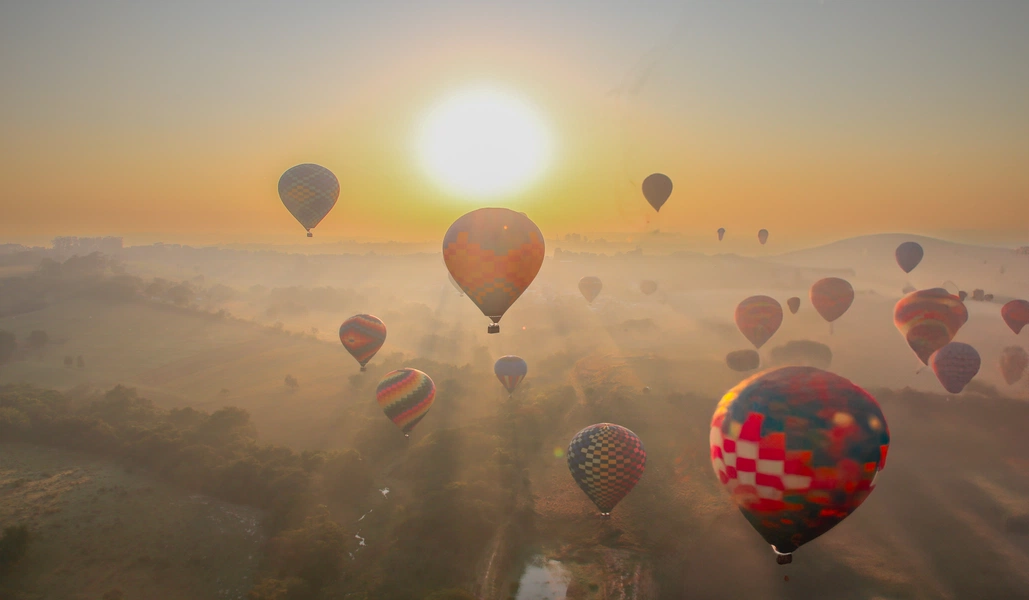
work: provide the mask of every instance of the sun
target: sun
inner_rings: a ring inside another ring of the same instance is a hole
[[[452,193],[472,198],[495,197],[517,193],[538,179],[551,161],[552,140],[547,126],[532,105],[512,92],[490,87],[475,87],[461,90],[443,99],[427,113],[417,137],[417,151],[421,165],[427,174]]]

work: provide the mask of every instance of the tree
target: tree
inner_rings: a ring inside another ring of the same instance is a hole
[[[0,569],[3,569],[17,562],[24,556],[27,551],[29,540],[29,530],[25,525],[11,526],[4,529],[3,534],[0,538]]]
[[[76,361],[76,366],[80,369],[85,367],[85,365],[84,360],[82,355],[78,355]]]
[[[66,355],[64,358],[64,365],[66,368],[70,368],[74,366],[74,357],[70,356],[71,355]]]
[[[41,357],[43,350],[49,341],[49,336],[45,331],[39,330],[33,330],[26,339],[26,347],[27,351],[36,353]]]
[[[9,361],[14,356],[18,346],[15,334],[5,331],[0,330],[0,364],[3,364]]]
[[[297,379],[291,375],[287,374],[284,381],[285,385],[289,388],[294,391],[300,387]]]

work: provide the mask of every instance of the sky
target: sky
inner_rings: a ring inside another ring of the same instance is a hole
[[[1029,2],[917,0],[677,1],[353,2],[123,2],[35,0],[0,4],[0,242],[43,243],[58,235],[125,235],[127,242],[299,242],[305,233],[277,198],[277,178],[294,164],[313,162],[333,170],[341,183],[340,201],[314,232],[319,241],[350,239],[413,241],[440,240],[453,219],[480,206],[504,206],[527,213],[550,239],[570,232],[615,231],[637,234],[656,229],[709,240],[719,226],[736,232],[768,228],[785,249],[868,233],[910,232],[975,243],[1029,244],[1029,8]],[[552,158],[541,177],[516,193],[489,199],[457,197],[420,168],[414,148],[418,127],[438,99],[472,84],[510,91],[531,104],[553,137]],[[672,196],[658,214],[645,203],[638,185],[651,172],[664,172],[676,183]]]

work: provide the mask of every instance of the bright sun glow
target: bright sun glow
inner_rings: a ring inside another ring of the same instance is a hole
[[[538,178],[549,163],[551,151],[551,138],[544,123],[532,106],[512,94],[494,89],[476,88],[462,91],[445,99],[429,112],[418,137],[417,148],[423,168],[435,179],[454,193],[478,198],[511,194],[521,190]]]

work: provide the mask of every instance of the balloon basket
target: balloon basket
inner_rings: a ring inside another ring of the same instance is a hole
[[[494,323],[489,325],[487,330],[488,334],[495,334],[500,332],[500,329],[499,324]]]
[[[362,365],[360,368],[361,373],[362,372],[366,372],[366,366]]]
[[[307,236],[308,238],[312,238],[313,237],[313,233],[311,232],[307,232]]]
[[[405,433],[404,436],[405,434],[405,439],[409,439],[409,434]]]
[[[776,554],[776,560],[777,564],[782,565],[792,564],[792,553],[780,553],[773,545],[773,550]]]
[[[600,514],[600,518],[603,519],[610,519],[611,513],[609,512],[601,512]]]

